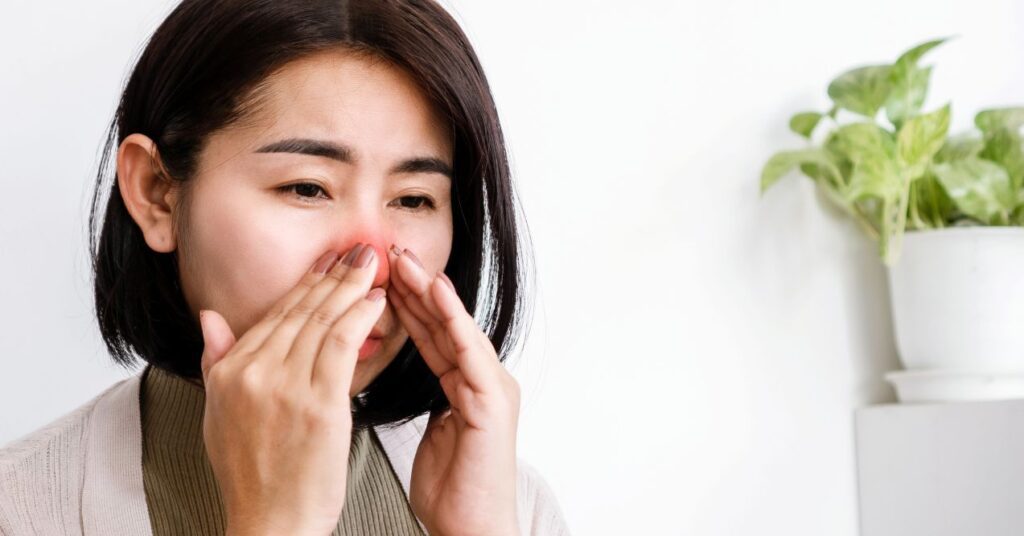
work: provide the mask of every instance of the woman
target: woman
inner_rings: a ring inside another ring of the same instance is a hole
[[[184,0],[155,32],[129,78],[108,135],[90,221],[95,231],[115,142],[117,158],[101,227],[93,237],[96,312],[101,332],[115,360],[126,366],[145,360],[144,372],[116,384],[84,406],[0,451],[0,534],[567,534],[557,502],[542,477],[515,455],[520,388],[501,365],[522,325],[523,300],[514,199],[500,126],[484,74],[465,36],[448,13],[429,0],[328,2],[315,0]],[[486,332],[473,319],[479,302]]]

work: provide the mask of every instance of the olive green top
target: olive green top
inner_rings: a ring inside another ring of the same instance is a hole
[[[143,377],[140,396],[143,443],[142,469],[146,500],[154,536],[173,535],[223,535],[225,530],[225,514],[220,493],[204,447],[202,429],[205,393],[201,385],[154,367],[147,367]],[[345,503],[334,535],[423,535],[405,494],[374,430],[353,431],[348,464],[348,477]]]

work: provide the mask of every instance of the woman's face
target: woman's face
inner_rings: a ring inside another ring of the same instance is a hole
[[[452,243],[451,177],[452,149],[448,130],[410,77],[392,66],[334,50],[293,62],[271,77],[266,105],[255,122],[222,130],[211,136],[201,155],[189,202],[187,236],[178,239],[183,292],[195,315],[199,309],[215,309],[229,322],[237,338],[263,317],[278,299],[294,286],[324,252],[334,250],[341,254],[360,241],[377,247],[378,271],[373,286],[389,287],[390,270],[386,252],[391,243],[413,250],[430,274],[446,267]],[[389,364],[408,337],[389,302],[375,327],[385,334],[379,350],[356,366],[351,395],[359,393]],[[333,156],[293,153],[304,144],[287,140],[308,140],[324,146],[331,144],[345,148]]]

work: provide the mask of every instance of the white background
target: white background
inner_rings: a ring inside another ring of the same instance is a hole
[[[968,128],[978,108],[1024,103],[1024,7],[1010,0],[943,1],[837,0],[677,2],[489,1],[461,0],[448,3],[477,48],[498,102],[538,263],[535,320],[524,355],[511,366],[524,388],[518,454],[540,469],[554,489],[576,534],[851,535],[858,533],[851,410],[893,397],[880,375],[898,367],[890,324],[885,274],[870,243],[849,223],[822,205],[807,180],[793,175],[760,199],[757,187],[761,164],[775,151],[802,145],[785,127],[791,112],[829,107],[824,88],[834,75],[857,64],[892,61],[904,48],[938,36],[960,36],[925,58],[936,66],[928,109],[954,100],[954,130]],[[126,373],[110,364],[93,319],[86,240],[87,205],[102,135],[134,56],[172,5],[167,1],[7,2],[0,18],[0,357],[0,444],[29,432],[89,399]]]

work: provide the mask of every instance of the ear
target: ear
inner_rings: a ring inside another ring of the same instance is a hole
[[[117,158],[117,179],[120,192],[129,213],[140,228],[149,247],[157,252],[166,253],[176,250],[176,244],[172,216],[179,189],[169,177],[160,160],[156,145],[149,137],[138,133],[133,133],[126,137],[119,147]]]

